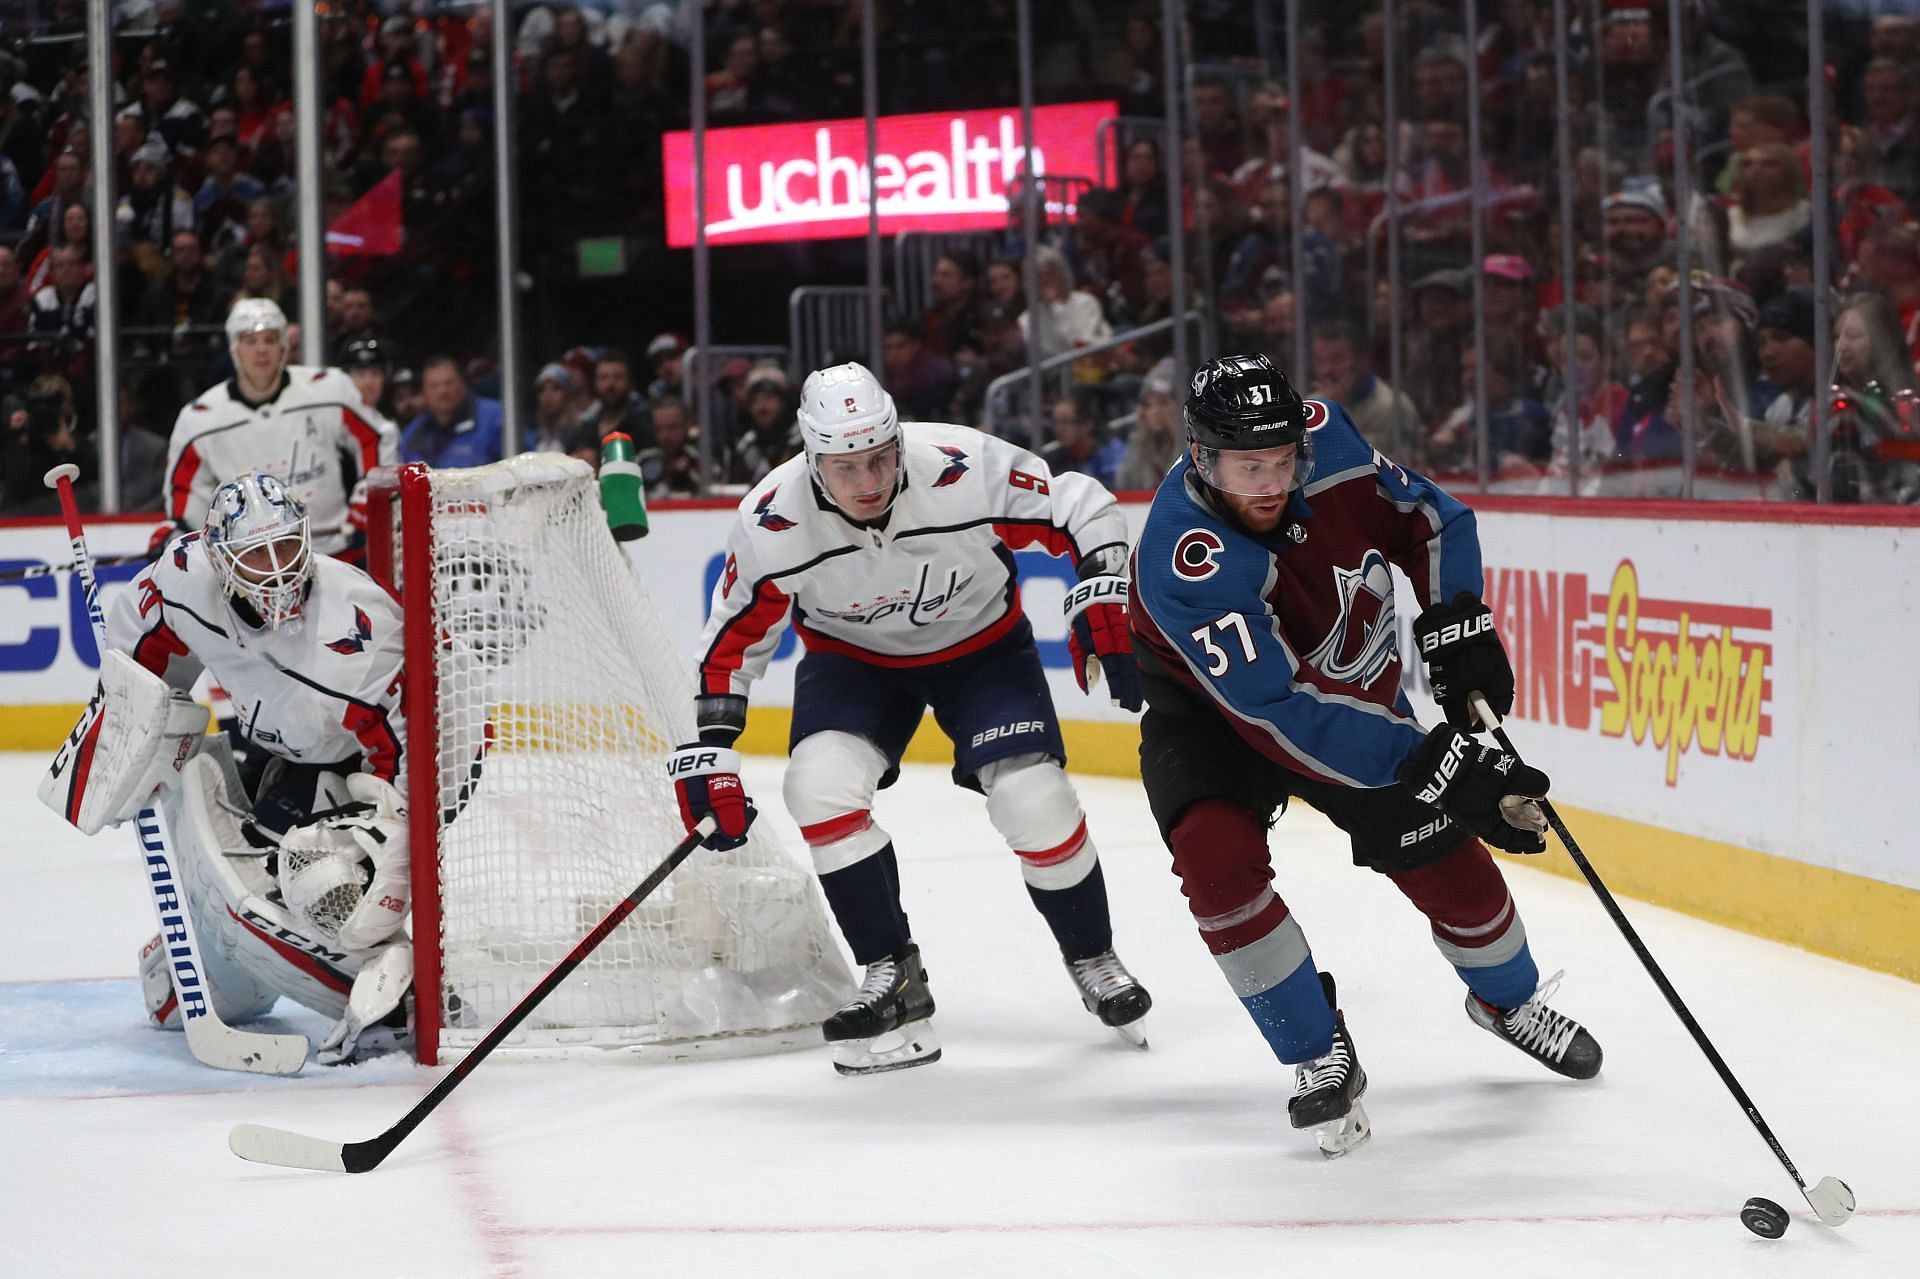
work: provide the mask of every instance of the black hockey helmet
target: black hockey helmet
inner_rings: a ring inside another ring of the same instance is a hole
[[[1265,355],[1234,355],[1215,358],[1195,371],[1184,410],[1188,438],[1194,446],[1195,462],[1203,479],[1216,488],[1239,493],[1260,491],[1223,478],[1218,467],[1220,453],[1261,450],[1288,445],[1298,446],[1292,481],[1295,486],[1303,480],[1310,466],[1309,410],[1284,373]]]
[[[390,369],[393,362],[387,347],[377,338],[370,337],[355,340],[347,345],[342,354],[342,365],[347,369],[372,368]]]

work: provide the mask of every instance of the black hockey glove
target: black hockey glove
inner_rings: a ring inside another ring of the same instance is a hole
[[[1451,725],[1436,726],[1398,769],[1399,780],[1413,791],[1417,799],[1440,808],[1485,841],[1505,851],[1530,854],[1545,851],[1546,818],[1535,801],[1547,795],[1550,783],[1546,775],[1496,746],[1473,741]]]
[[[1476,691],[1484,696],[1491,710],[1504,719],[1511,711],[1515,695],[1515,677],[1505,650],[1494,629],[1492,614],[1477,596],[1463,590],[1450,603],[1431,606],[1420,614],[1413,625],[1417,646],[1425,662],[1434,697],[1451,724],[1469,733],[1481,727],[1469,706],[1469,697]]]

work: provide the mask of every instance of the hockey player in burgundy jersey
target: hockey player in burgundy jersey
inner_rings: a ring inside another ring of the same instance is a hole
[[[1052,931],[1087,1010],[1134,1042],[1151,999],[1115,956],[1104,880],[1080,805],[1063,768],[1066,750],[1016,583],[1011,549],[1034,547],[1073,558],[1082,579],[1065,601],[1075,673],[1084,690],[1104,675],[1115,703],[1137,710],[1140,703],[1126,620],[1126,525],[1111,494],[1087,476],[1052,473],[1036,455],[960,425],[900,423],[892,400],[866,368],[849,363],[809,375],[798,414],[806,452],[776,468],[743,499],[702,641],[697,706],[701,743],[677,750],[670,765],[689,829],[709,811],[720,819],[714,847],[737,845],[755,813],[739,781],[734,742],[746,724],[747,696],[789,622],[807,648],[796,675],[785,801],[810,848],[828,902],[866,979],[857,993],[823,1028],[844,1074],[930,1063],[940,1052],[929,1021],[934,1005],[901,902],[895,850],[871,811],[928,708],[955,747],[954,781],[984,793],[989,818],[1016,854],[1031,898]]]
[[[354,382],[342,370],[287,363],[287,319],[278,306],[267,299],[245,299],[236,304],[225,323],[235,377],[210,388],[181,409],[169,440],[165,512],[181,532],[193,532],[207,521],[212,494],[222,483],[250,470],[275,474],[304,506],[313,522],[312,544],[321,554],[338,555],[356,549],[364,521],[364,481],[374,466],[397,463],[398,436],[394,425],[364,403]]]
[[[1264,355],[1212,360],[1195,374],[1185,412],[1190,448],[1158,488],[1132,562],[1134,644],[1148,706],[1142,727],[1142,779],[1203,941],[1280,1061],[1297,1066],[1290,1116],[1295,1127],[1315,1128],[1325,1154],[1345,1153],[1369,1134],[1358,1100],[1366,1084],[1329,976],[1317,970],[1305,933],[1275,889],[1266,832],[1275,809],[1298,797],[1321,811],[1350,837],[1355,864],[1386,874],[1430,922],[1435,944],[1467,985],[1470,1018],[1558,1072],[1579,1079],[1597,1074],[1602,1053],[1590,1033],[1545,1004],[1558,978],[1541,985],[1522,922],[1485,842],[1518,853],[1543,852],[1545,776],[1474,738],[1469,696],[1478,691],[1501,716],[1513,705],[1513,674],[1479,595],[1482,567],[1472,512],[1424,477],[1399,467],[1366,444],[1340,405],[1301,398]],[[1415,627],[1447,723],[1424,731],[1401,690],[1391,569],[1404,571],[1424,604]]]
[[[405,820],[401,618],[398,606],[365,572],[312,551],[306,511],[276,476],[248,472],[216,489],[204,529],[176,538],[108,608],[100,691],[42,781],[39,797],[87,834],[131,818],[150,803],[166,806],[216,1008],[227,1022],[263,1015],[283,994],[339,1020],[317,1054],[323,1064],[341,1063],[405,1045],[413,955],[404,929],[409,899],[408,827]],[[248,743],[271,758],[258,790],[245,795],[222,737],[204,738],[207,717],[187,693],[204,669],[227,691]],[[159,938],[140,954],[151,1019],[166,1029],[182,1024]]]

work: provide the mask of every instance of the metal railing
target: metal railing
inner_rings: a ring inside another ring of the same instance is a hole
[[[1082,360],[1171,330],[1181,323],[1201,324],[1205,317],[1203,311],[1189,310],[1181,316],[1175,316],[1117,333],[1102,341],[1048,357],[1031,366],[1014,370],[995,378],[987,387],[982,408],[981,430],[998,436],[997,422],[1005,417],[999,410],[1000,406],[1011,402],[1013,389],[1037,374],[1041,377]],[[1041,422],[1031,420],[1028,425],[1029,446],[1037,451],[1041,444]],[[1185,370],[1175,370],[1183,376]]]
[[[841,359],[865,358],[870,335],[870,307],[875,303],[869,288],[863,286],[804,286],[791,292],[788,307],[790,347],[788,371],[796,384],[809,372]],[[889,295],[883,293],[879,300],[883,317],[888,313]]]
[[[908,232],[896,234],[893,244],[893,271],[891,292],[899,301],[901,316],[912,317],[922,314],[931,306],[930,277],[940,257],[956,251],[967,251],[977,258],[982,271],[1000,247],[1001,235],[990,231],[960,232]]]

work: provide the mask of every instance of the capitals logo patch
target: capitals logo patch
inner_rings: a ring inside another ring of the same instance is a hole
[[[967,454],[958,447],[937,445],[938,450],[947,456],[948,460],[943,470],[934,482],[933,487],[944,487],[954,484],[970,469],[966,462]]]
[[[1220,569],[1219,558],[1225,549],[1222,539],[1210,529],[1196,528],[1185,532],[1177,541],[1172,557],[1172,568],[1177,575],[1186,581],[1201,581],[1211,577]]]
[[[201,533],[197,531],[176,539],[171,550],[171,555],[175,568],[180,571],[187,571],[189,567],[189,549],[192,543],[201,537]]]
[[[363,652],[372,635],[370,620],[364,610],[356,606],[354,610],[355,624],[354,630],[348,636],[326,643],[326,648],[343,655]]]
[[[797,526],[795,522],[773,511],[770,507],[778,494],[777,488],[765,495],[754,507],[759,526],[775,532],[787,531]]]

